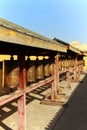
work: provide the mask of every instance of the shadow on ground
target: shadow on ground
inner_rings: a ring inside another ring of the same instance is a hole
[[[5,130],[14,130],[10,128],[10,127],[3,123],[3,120],[9,117],[9,116],[17,111],[17,99],[12,101],[8,103],[7,103],[4,105],[0,107],[0,126]],[[33,101],[36,100],[40,100],[41,101],[44,97],[44,95],[42,94],[40,94],[50,88],[50,84],[48,84],[42,87],[39,87],[39,88],[31,92],[34,94],[41,96],[43,98],[39,98],[34,95],[35,96],[31,96],[28,92],[28,94],[26,94],[26,104],[28,104]]]
[[[49,124],[45,129],[46,130],[87,130],[87,75],[85,75],[81,82],[79,84],[74,91],[69,99],[69,100],[66,105],[64,105],[62,109],[61,108],[60,112],[56,113],[55,117],[51,120]]]
[[[46,130],[87,130],[87,102],[86,104],[87,98],[87,86],[86,88],[87,80],[87,74],[79,84],[69,99],[69,101],[63,106],[61,110],[56,113],[55,117],[51,120],[49,124],[45,129]],[[9,117],[9,116],[17,111],[17,100],[14,100],[0,107],[0,125],[3,129],[8,130],[14,130],[10,128],[10,127],[3,123],[3,120]],[[44,100],[45,95],[43,94],[41,94],[50,88],[50,84],[49,84],[32,91],[33,95],[28,94],[30,93],[26,94],[26,104],[28,104],[33,101],[36,100],[42,101],[43,98]],[[37,95],[39,96],[34,96]],[[38,97],[40,96],[41,98]],[[80,125],[77,124],[79,123]],[[84,121],[83,119],[84,117]]]

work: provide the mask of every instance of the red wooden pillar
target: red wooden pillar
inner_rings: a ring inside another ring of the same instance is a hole
[[[78,65],[78,78],[80,78],[80,77],[81,65]]]
[[[71,88],[71,80],[70,73],[69,69],[70,69],[69,67],[66,73],[67,81],[67,88]]]
[[[54,81],[54,79],[51,83],[51,101],[54,101],[55,100],[55,96],[54,91],[55,91],[54,84],[55,86]]]
[[[77,79],[77,57],[76,55],[75,59],[74,72],[74,81],[78,80]]]
[[[50,73],[53,78],[54,76],[54,62],[55,64],[54,56],[50,57]],[[54,90],[56,89],[54,88],[55,84],[54,85],[55,78],[51,83],[51,101],[54,101],[55,99]]]
[[[54,94],[56,97],[59,86],[59,55],[58,53],[55,57],[55,61],[54,72],[54,86],[55,84],[54,89],[55,87],[54,91]]]
[[[54,81],[51,82],[52,87],[51,88],[51,99],[52,101],[55,100],[56,94],[57,96],[57,92],[59,85],[59,54],[56,55],[54,61],[55,59],[54,64],[54,74],[51,76],[54,76]]]
[[[22,96],[18,98],[18,130],[26,130],[26,96],[24,93]],[[20,84],[18,88],[20,90],[25,90],[26,88],[26,76],[25,63],[25,56],[23,55],[18,55],[18,59],[20,63]]]

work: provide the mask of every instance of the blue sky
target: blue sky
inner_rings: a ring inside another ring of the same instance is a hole
[[[60,39],[69,43],[76,39],[80,42],[83,43],[87,43],[87,0],[0,0],[0,17],[2,17],[6,19],[24,27],[41,34],[50,38],[52,38],[56,37]]]

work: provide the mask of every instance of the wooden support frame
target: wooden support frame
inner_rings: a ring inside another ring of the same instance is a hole
[[[0,101],[0,106],[5,104],[15,99],[17,99],[18,103],[18,130],[26,130],[26,93],[28,93],[36,89],[37,88],[42,86],[48,83],[51,83],[52,87],[51,88],[51,100],[49,101],[55,101],[55,96],[57,95],[57,91],[59,87],[59,73],[66,72],[67,70],[68,69],[59,71],[59,53],[57,52],[62,52],[61,54],[62,56],[62,53],[67,52],[67,50],[68,48],[73,51],[77,53],[80,53],[72,47],[64,44],[61,44],[61,41],[58,41],[58,43],[55,41],[44,37],[38,34],[29,31],[11,23],[10,22],[3,19],[0,19],[0,37],[1,45],[0,43],[1,51],[0,49],[1,54],[10,54],[14,55],[14,54],[18,55],[18,59],[20,63],[20,84],[18,88],[18,92],[13,93],[13,95],[7,95],[7,97],[3,98],[1,96]],[[51,77],[46,79],[42,81],[32,85],[26,88],[26,79],[25,60],[25,55],[32,55],[30,54],[42,55],[42,54],[46,55],[47,54],[52,56],[56,54],[55,58],[54,73]],[[69,85],[70,84],[69,75],[68,71],[67,73],[67,77]],[[74,76],[76,80],[76,72],[78,71],[75,71],[75,75]],[[4,85],[4,80],[3,83],[2,85]],[[77,66],[76,64],[75,68],[76,70],[76,66]],[[62,43],[64,43],[63,41]],[[42,52],[41,50],[42,48]]]
[[[55,61],[54,72],[54,80],[55,78],[54,83],[54,96],[58,95],[57,94],[57,93],[59,86],[59,55],[58,53],[55,57]]]
[[[25,93],[20,97],[18,99],[18,130],[26,130],[26,97]],[[26,86],[26,77],[25,62],[25,55],[18,55],[18,59],[20,63],[20,84],[18,88],[20,90],[25,90]]]
[[[54,101],[55,99],[55,95],[54,90],[55,92],[54,85],[54,81],[52,81],[51,84],[51,101]]]
[[[74,81],[78,80],[77,79],[77,56],[76,55],[75,60],[74,73]]]
[[[78,55],[76,55],[75,59],[74,72],[74,79],[71,81],[75,82],[79,82],[80,80],[79,81],[80,73],[80,65],[78,63]]]
[[[69,68],[67,72],[66,72],[67,84],[67,88],[71,88],[71,80]]]

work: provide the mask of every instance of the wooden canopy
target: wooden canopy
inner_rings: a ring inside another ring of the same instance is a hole
[[[47,52],[54,51],[63,52],[67,52],[67,48],[64,44],[53,40],[36,33],[22,27],[8,21],[2,18],[0,18],[0,48],[1,48],[0,52],[1,54],[4,53],[5,54],[9,53],[13,53],[14,50],[14,53],[19,53],[19,51],[23,51],[23,55],[25,52],[25,54],[30,52],[31,53],[37,52],[38,53],[42,52],[44,54]],[[21,49],[20,47],[21,45]]]
[[[68,53],[72,53],[73,54],[74,53],[79,55],[83,55],[82,51],[77,48],[74,47],[66,42],[56,38],[53,39],[59,43],[64,44],[66,46],[67,50]]]

